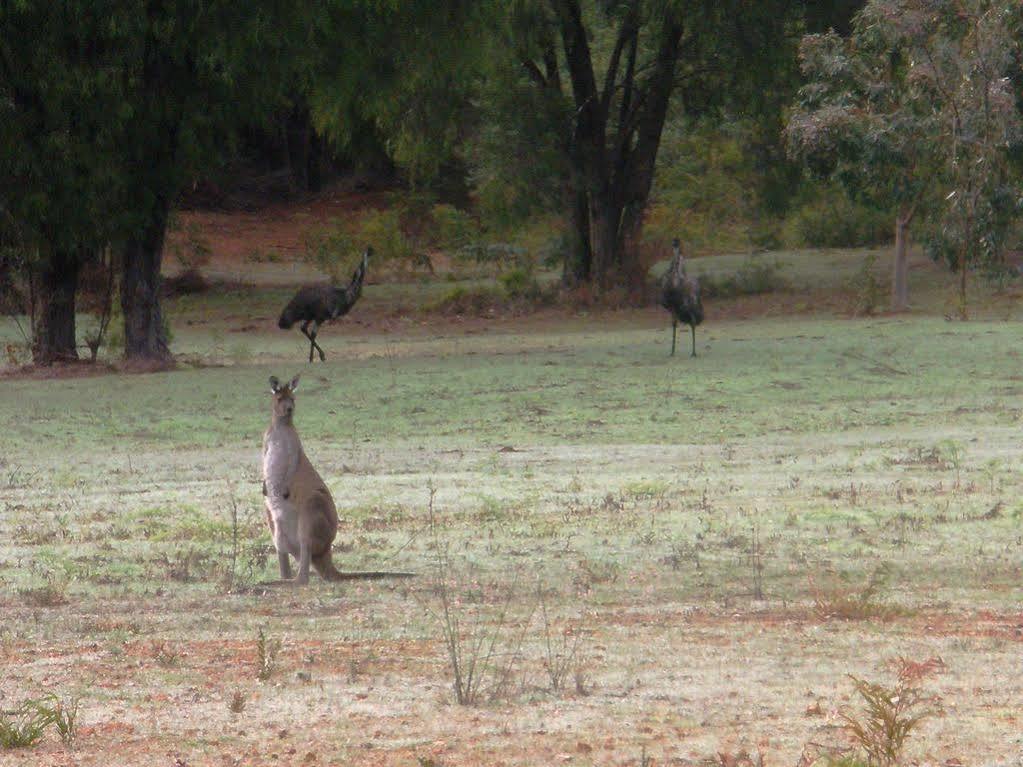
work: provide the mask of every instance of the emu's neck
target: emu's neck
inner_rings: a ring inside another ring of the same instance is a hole
[[[686,275],[685,266],[685,260],[680,248],[677,245],[674,249],[673,258],[671,266],[671,270],[673,274],[680,277],[684,277]]]

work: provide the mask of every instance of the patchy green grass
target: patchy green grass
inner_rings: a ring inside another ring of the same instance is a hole
[[[1004,762],[1018,753],[1019,645],[1023,512],[1018,440],[1023,406],[1017,323],[994,320],[955,324],[935,315],[853,320],[826,315],[723,320],[712,305],[698,335],[699,358],[668,358],[667,323],[655,310],[491,323],[398,323],[366,329],[350,321],[323,330],[327,364],[306,365],[301,336],[278,332],[271,323],[281,294],[177,301],[172,312],[176,348],[189,362],[167,373],[35,380],[7,378],[0,396],[0,420],[9,425],[0,446],[0,654],[5,670],[0,707],[14,709],[42,687],[66,689],[80,701],[75,759],[82,765],[163,761],[210,764],[272,753],[308,763],[446,764],[637,763],[643,750],[662,763],[763,748],[769,762],[794,763],[807,742],[844,744],[837,709],[856,693],[846,674],[870,678],[891,657],[943,658],[947,670],[933,685],[955,707],[921,725],[906,751],[920,761]],[[308,454],[332,490],[343,518],[335,556],[345,569],[411,569],[421,574],[413,581],[313,585],[293,592],[259,585],[275,576],[276,562],[262,520],[258,451],[269,408],[267,376],[302,373],[296,421]],[[466,626],[486,626],[498,613],[510,648],[492,665],[510,674],[481,708],[454,707],[437,594],[452,595]],[[38,746],[3,754],[17,765],[60,760],[62,745],[49,735]],[[272,674],[260,679],[259,636],[280,642]],[[235,334],[217,322],[233,315],[253,314],[255,327]]]

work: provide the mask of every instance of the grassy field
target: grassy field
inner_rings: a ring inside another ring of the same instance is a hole
[[[770,298],[711,301],[695,359],[667,356],[669,333],[660,310],[541,314],[524,318],[460,319],[388,309],[413,305],[420,286],[371,286],[351,319],[322,331],[327,364],[307,365],[301,335],[278,331],[272,321],[288,290],[275,286],[223,289],[170,304],[179,368],[165,373],[42,378],[8,374],[0,396],[0,600],[0,709],[9,723],[22,701],[49,693],[79,699],[78,738],[66,746],[52,729],[33,747],[0,749],[0,765],[341,765],[721,764],[822,762],[852,746],[842,715],[862,716],[851,675],[895,688],[898,669],[935,669],[915,683],[934,711],[909,738],[901,758],[923,764],[1019,764],[1023,754],[1023,510],[1019,444],[1023,396],[1016,295],[978,292],[973,322],[946,322],[947,276],[919,264],[913,314],[851,320],[844,289],[863,254],[806,252],[783,255],[792,289]],[[260,506],[260,442],[269,414],[268,376],[302,374],[296,419],[306,450],[335,496],[343,519],[334,557],[344,569],[408,569],[420,574],[412,581],[313,584],[298,590],[261,585],[277,573]],[[468,682],[475,706],[455,703],[452,644]],[[726,273],[742,262],[739,256],[699,264]],[[18,338],[10,323],[0,326],[0,341]]]

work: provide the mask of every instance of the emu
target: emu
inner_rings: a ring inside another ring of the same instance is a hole
[[[278,323],[280,329],[290,329],[296,322],[301,322],[300,331],[310,340],[309,363],[313,362],[314,348],[318,353],[321,361],[325,361],[325,355],[321,347],[317,344],[316,339],[320,326],[324,323],[342,316],[349,312],[360,296],[365,277],[368,260],[373,251],[371,247],[367,247],[360,264],[353,274],[350,284],[346,287],[338,288],[331,285],[314,285],[301,288],[290,301],[281,313]]]
[[[695,327],[703,322],[704,317],[699,280],[687,275],[679,239],[675,238],[672,243],[673,251],[672,261],[662,281],[661,305],[672,314],[672,342],[671,355],[675,355],[677,327],[679,323],[690,325],[692,337],[692,349],[691,356],[696,357],[695,334]]]

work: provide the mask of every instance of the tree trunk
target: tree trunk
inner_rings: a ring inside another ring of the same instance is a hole
[[[121,283],[121,304],[125,325],[125,358],[130,361],[156,362],[165,363],[171,360],[166,329],[164,324],[160,303],[161,263],[168,216],[168,206],[165,200],[159,200],[146,226],[126,244],[123,256],[123,275]]]
[[[289,168],[290,185],[293,192],[303,193],[309,190],[310,182],[309,176],[311,127],[311,122],[308,109],[301,105],[296,105],[291,110],[286,120],[285,137],[287,144],[287,156]]]
[[[323,139],[318,136],[314,130],[310,127],[309,148],[307,170],[307,177],[308,191],[315,193],[321,191],[323,182],[324,170],[324,154]]]
[[[632,296],[642,296],[646,283],[647,271],[642,259],[641,247],[642,233],[646,200],[644,198],[643,207],[627,206],[622,215],[621,238],[621,266],[623,281]]]
[[[38,297],[35,309],[32,352],[34,364],[47,366],[59,361],[74,361],[78,359],[76,339],[75,310],[75,299],[81,262],[79,253],[72,251],[54,252],[38,272]]]
[[[895,251],[892,290],[892,311],[904,311],[909,308],[908,299],[908,227],[910,222],[911,214],[899,213],[896,218],[895,237]]]
[[[568,286],[576,286],[590,282],[592,270],[592,251],[590,241],[590,220],[587,194],[578,190],[570,190],[565,194],[569,207],[570,230],[569,235],[571,239],[565,257],[563,276],[563,283]]]
[[[616,266],[620,259],[618,229],[620,218],[620,211],[607,196],[591,193],[589,198],[590,218],[590,236],[592,251],[592,271],[598,292],[604,294],[614,285],[618,283],[616,271]]]

